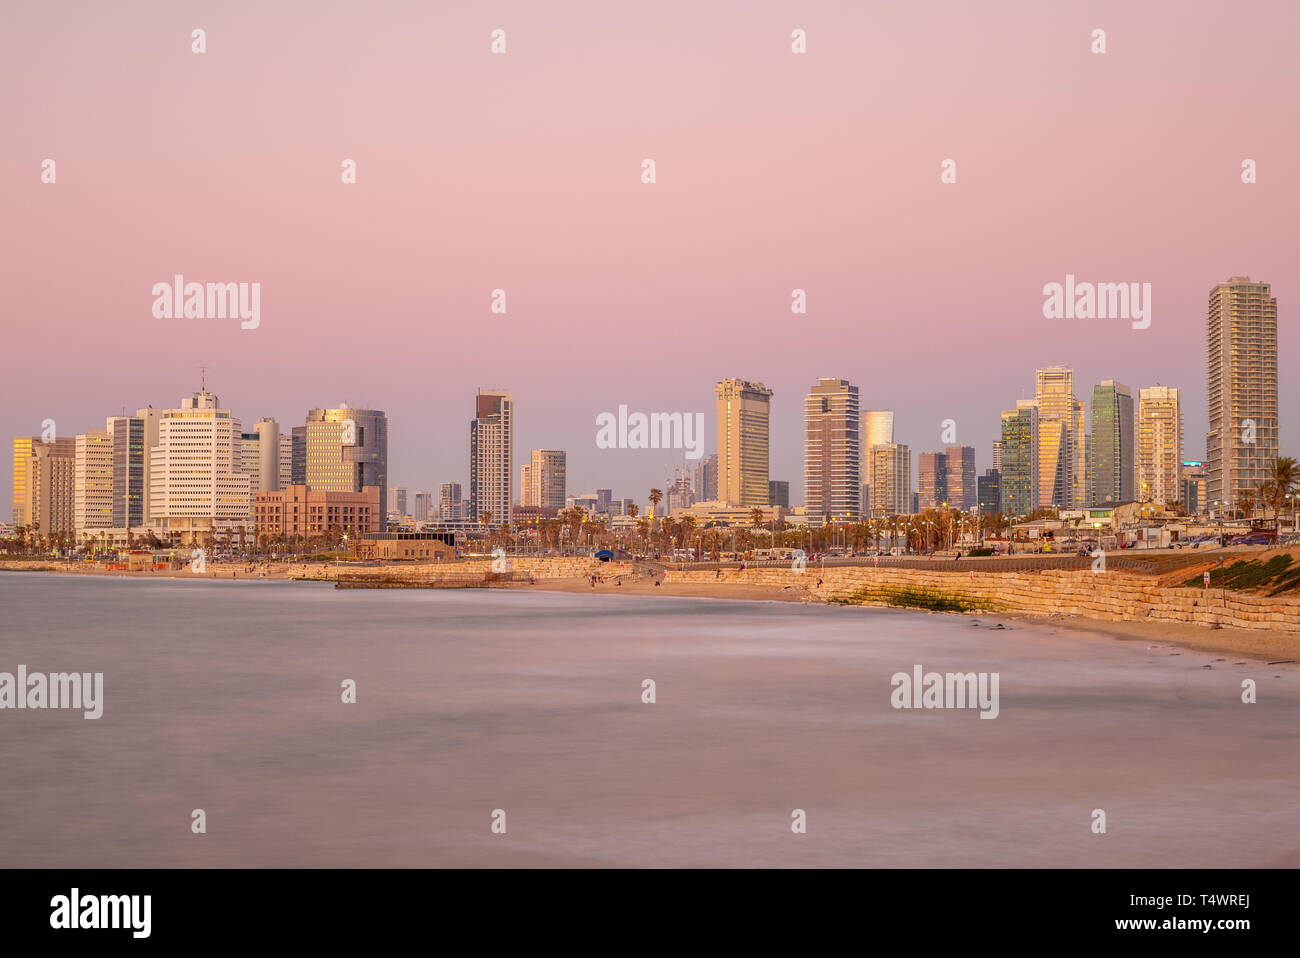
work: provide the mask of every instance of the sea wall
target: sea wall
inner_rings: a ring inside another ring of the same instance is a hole
[[[885,593],[894,590],[918,590],[950,597],[985,611],[1045,615],[1071,615],[1110,621],[1156,621],[1300,633],[1300,598],[1255,596],[1218,589],[1172,588],[1158,586],[1155,578],[1122,572],[1056,571],[986,573],[975,571],[958,573],[864,567],[835,567],[801,572],[779,568],[724,571],[720,579],[713,571],[668,571],[667,582],[728,582],[798,589],[811,601],[842,601],[868,605],[893,605]]]

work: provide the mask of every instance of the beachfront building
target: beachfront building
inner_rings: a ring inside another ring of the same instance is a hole
[[[1230,508],[1248,491],[1257,501],[1259,485],[1269,477],[1279,452],[1278,381],[1278,306],[1268,283],[1254,282],[1248,277],[1233,277],[1210,290],[1207,321],[1207,371],[1209,426],[1206,449],[1207,495],[1210,503],[1221,502]]]
[[[242,467],[241,422],[229,410],[220,408],[218,397],[204,389],[182,400],[180,407],[162,411],[157,424],[157,441],[149,454],[149,522],[165,536],[179,536],[184,543],[252,526],[250,489],[251,479]]]

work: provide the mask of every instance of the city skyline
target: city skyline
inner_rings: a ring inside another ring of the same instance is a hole
[[[712,410],[717,378],[740,375],[773,388],[771,474],[803,498],[802,402],[808,384],[829,375],[859,384],[863,409],[896,408],[896,434],[915,450],[939,449],[938,423],[953,417],[983,472],[1001,408],[1033,390],[1033,369],[1068,362],[1084,390],[1102,380],[1180,386],[1189,443],[1207,434],[1203,323],[1207,289],[1235,274],[1271,282],[1280,304],[1280,355],[1300,355],[1290,309],[1296,300],[1300,191],[1288,173],[1300,132],[1278,119],[1300,95],[1288,39],[1300,29],[1300,9],[1271,10],[1266,33],[1252,16],[1218,17],[1212,5],[1155,3],[1098,10],[1113,43],[1105,57],[1089,53],[1086,33],[1098,24],[1027,2],[930,14],[911,4],[872,9],[756,3],[704,15],[678,0],[613,17],[593,43],[582,11],[541,11],[507,0],[495,11],[512,36],[509,55],[491,57],[482,12],[396,3],[414,29],[372,39],[370,69],[340,76],[335,54],[357,48],[357,20],[340,11],[319,11],[306,23],[282,9],[208,11],[209,53],[190,54],[187,25],[166,14],[68,36],[57,9],[26,9],[1,39],[15,82],[0,93],[10,125],[0,167],[7,291],[4,352],[0,436],[35,434],[49,417],[69,436],[102,426],[102,417],[192,392],[200,363],[247,426],[264,416],[294,424],[310,406],[343,402],[389,412],[392,478],[414,488],[468,478],[463,463],[463,398],[484,383],[507,383],[520,399],[516,449],[566,448],[571,489],[609,485],[632,494],[667,478],[660,454],[593,448],[588,420],[606,408]],[[176,275],[261,283],[260,325],[153,317],[150,288]],[[1151,283],[1153,322],[1044,319],[1041,289],[1067,275]],[[1280,408],[1300,409],[1300,378],[1282,371]],[[295,84],[278,77],[275,50],[300,50]],[[185,81],[160,87],[129,66],[152,62]],[[1233,131],[1204,146],[1207,116],[1232,115]],[[1300,421],[1282,416],[1281,449],[1300,449]],[[675,51],[672,75],[644,69],[663,48]],[[238,131],[234,153],[209,148],[216,130]],[[457,89],[428,122],[427,90]],[[808,55],[790,56],[792,26],[808,30]],[[67,68],[50,73],[43,58],[56,42]],[[640,183],[642,158],[658,160],[657,183]],[[357,160],[357,184],[339,183],[342,159]],[[57,183],[39,182],[44,157],[59,162]],[[791,290],[807,292],[807,314],[791,314]],[[1257,161],[1258,182],[1241,182],[1242,159]],[[508,292],[508,312],[492,314],[492,290]],[[940,182],[942,160],[956,160],[957,182]],[[1159,144],[1146,163],[1132,164],[1128,153]],[[121,112],[135,96],[152,108]]]

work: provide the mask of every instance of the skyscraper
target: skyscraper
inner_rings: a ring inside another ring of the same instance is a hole
[[[873,516],[910,514],[913,510],[913,498],[911,490],[910,447],[904,444],[884,443],[874,445],[871,450],[872,459],[871,508]]]
[[[863,482],[869,484],[873,482],[872,471],[873,463],[872,450],[874,446],[893,443],[894,439],[893,429],[894,415],[893,410],[863,410],[861,414],[862,421],[861,430],[863,449],[862,455],[863,467]],[[864,502],[864,508],[869,507]]]
[[[1249,277],[1233,277],[1210,290],[1207,323],[1207,366],[1209,421],[1206,463],[1209,503],[1236,504],[1247,491],[1258,501],[1259,484],[1267,479],[1279,454],[1277,304],[1267,283],[1251,281]]]
[[[292,427],[290,438],[291,453],[290,472],[290,485],[306,485],[307,441],[307,426]]]
[[[158,441],[150,451],[150,522],[189,541],[244,527],[249,531],[253,529],[250,494],[251,478],[242,468],[241,423],[228,409],[220,409],[218,397],[204,389],[182,400],[179,408],[163,411],[158,421]]]
[[[438,518],[443,521],[454,521],[466,518],[463,497],[462,484],[455,482],[446,482],[439,485],[438,510]]]
[[[79,541],[96,530],[111,528],[113,520],[113,447],[112,438],[107,430],[93,430],[75,437],[75,447],[73,493],[74,497],[74,530]]]
[[[1139,501],[1163,504],[1180,501],[1180,468],[1182,461],[1183,419],[1177,388],[1158,385],[1140,389],[1137,423],[1137,494]]]
[[[789,491],[789,482],[784,480],[769,480],[769,504],[775,507],[790,508]]]
[[[53,438],[47,443],[39,436],[20,436],[13,439],[12,519],[15,526],[38,527],[40,534],[73,530],[73,481],[75,454],[75,437]]]
[[[769,425],[771,390],[762,384],[736,379],[726,379],[716,384],[718,437],[718,498],[729,506],[766,507],[769,495]]]
[[[859,390],[844,379],[820,378],[805,398],[805,502],[807,515],[824,519],[857,518],[861,512],[861,454]]]
[[[1129,387],[1110,379],[1094,386],[1091,405],[1092,432],[1088,448],[1088,489],[1087,504],[1100,506],[1134,501],[1135,456],[1134,433],[1135,415],[1132,395]]]
[[[367,486],[379,487],[380,492],[380,514],[381,530],[387,526],[382,505],[387,502],[387,417],[383,411],[353,408],[345,404],[335,409],[318,408],[308,411],[305,427],[305,485],[316,491],[360,492]]]
[[[432,493],[429,491],[417,491],[414,496],[414,510],[411,516],[417,521],[429,521],[432,517]]]
[[[950,508],[966,511],[974,509],[978,502],[977,480],[974,447],[953,445],[946,447],[945,454],[946,478],[946,500]]]
[[[921,510],[939,508],[948,500],[947,485],[948,477],[946,455],[940,452],[918,454],[918,505]]]
[[[408,495],[406,487],[394,487],[391,494],[390,511],[396,513],[399,517],[403,517],[407,515]]]
[[[718,455],[715,453],[701,459],[695,468],[694,479],[694,487],[697,501],[716,501],[718,497]]]
[[[1038,439],[1040,432],[1037,407],[1033,400],[1020,400],[1015,409],[1003,411],[1001,428],[1002,440],[1001,499],[1002,512],[1008,516],[1028,515],[1037,507],[1039,500]]]
[[[1036,395],[1034,401],[1038,410],[1039,431],[1038,444],[1038,505],[1074,508],[1082,505],[1085,497],[1085,424],[1083,403],[1073,395],[1073,370],[1063,365],[1036,370]]]
[[[492,526],[511,522],[513,467],[513,397],[507,390],[479,390],[475,399],[475,416],[470,425],[470,520],[481,521],[485,513],[490,513]]]
[[[562,450],[533,449],[530,455],[530,461],[524,468],[528,486],[521,490],[522,504],[530,506],[563,509],[567,493],[567,453]]]
[[[106,424],[112,443],[112,476],[113,486],[112,509],[112,527],[129,531],[144,526],[147,520],[149,457],[148,430],[149,416],[154,410],[148,409],[133,417],[110,417]],[[156,440],[157,422],[155,417],[153,424]]]
[[[1000,472],[1002,465],[1002,453],[1003,445],[1001,440],[995,440],[992,445],[992,470]]]

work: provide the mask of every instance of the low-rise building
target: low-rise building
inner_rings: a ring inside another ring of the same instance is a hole
[[[254,509],[256,535],[260,539],[264,536],[270,539],[286,536],[323,534],[335,528],[346,533],[379,533],[382,519],[379,486],[366,486],[360,492],[316,490],[304,485],[292,485],[283,490],[258,493]]]

